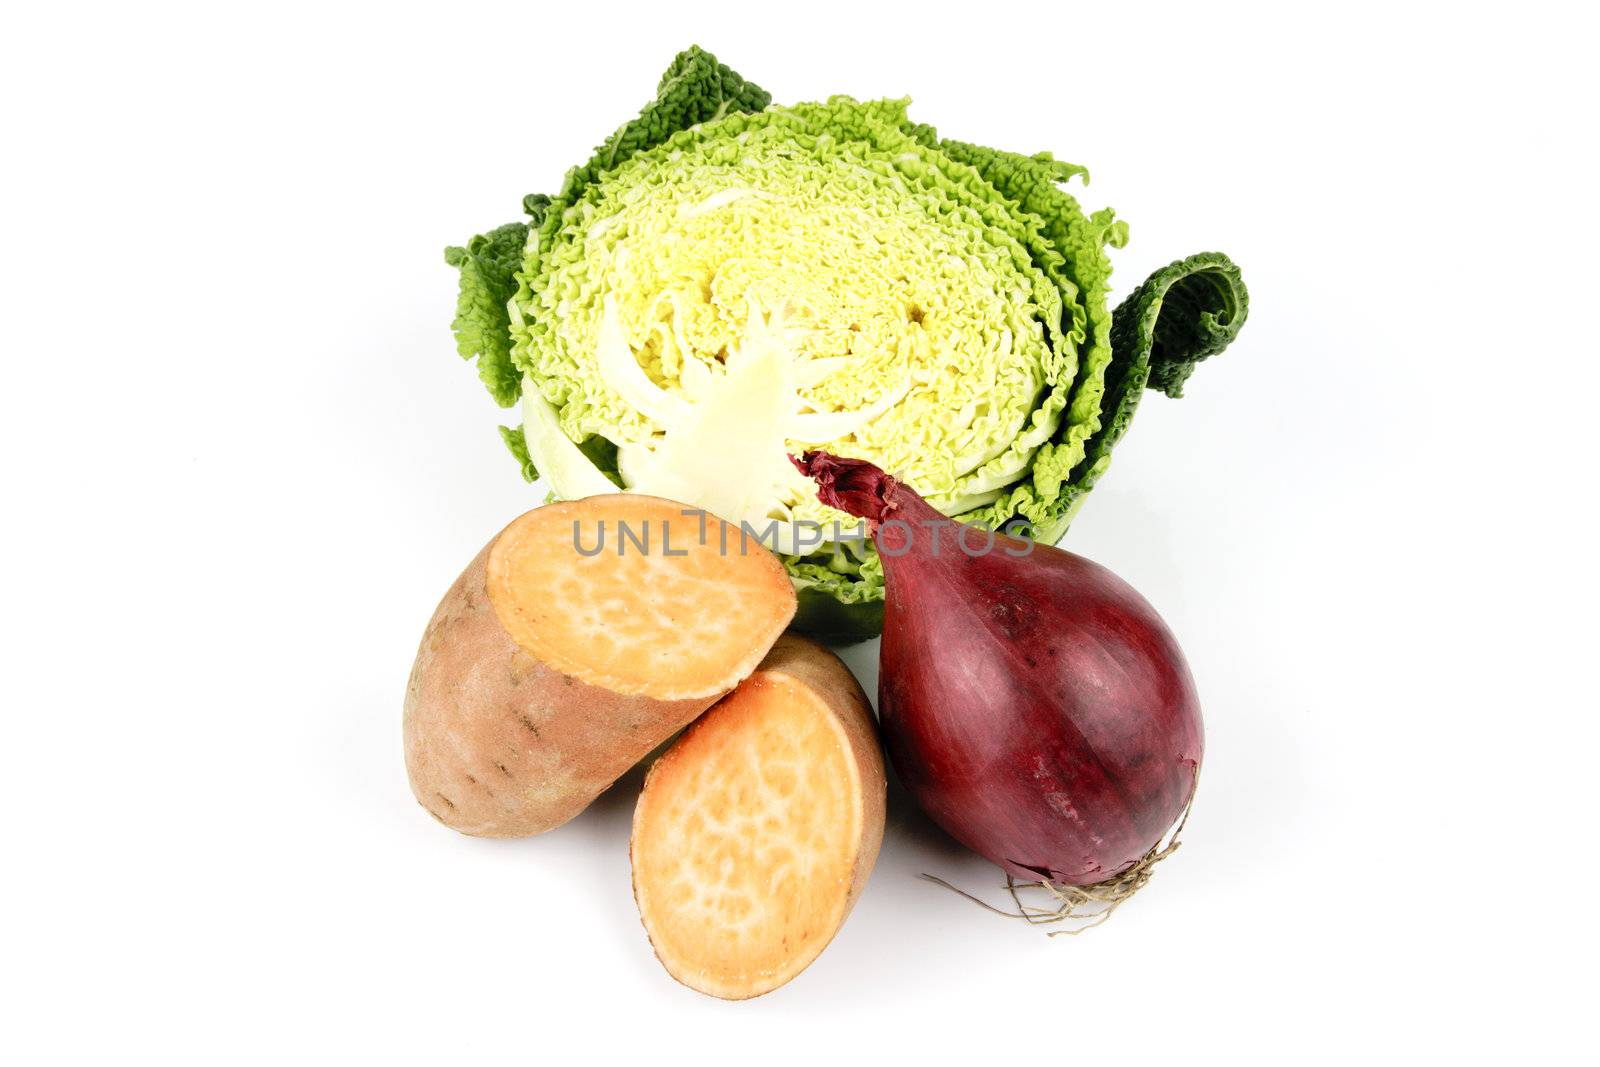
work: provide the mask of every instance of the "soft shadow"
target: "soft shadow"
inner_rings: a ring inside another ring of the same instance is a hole
[[[902,843],[914,849],[926,860],[960,860],[971,856],[970,851],[953,839],[924,813],[899,778],[891,762],[885,757],[887,786],[886,843],[896,847]]]
[[[633,814],[649,768],[656,757],[655,752],[632,768],[597,798],[579,817],[590,823],[592,832],[609,836],[618,833],[625,838],[631,835]]]

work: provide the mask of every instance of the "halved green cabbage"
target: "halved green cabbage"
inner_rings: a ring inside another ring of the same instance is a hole
[[[823,506],[786,457],[810,447],[870,460],[906,481],[943,513],[995,528],[1024,522],[1039,539],[1058,539],[1127,423],[1147,378],[1173,395],[1194,362],[1223,348],[1243,322],[1247,299],[1235,267],[1216,253],[1175,264],[1136,291],[1115,329],[1105,301],[1110,269],[1105,251],[1127,237],[1109,209],[1086,216],[1060,185],[1084,171],[1042,153],[1031,157],[945,140],[907,117],[907,100],[859,102],[846,97],[785,108],[696,47],[676,58],[652,103],[568,176],[559,195],[524,200],[532,225],[506,225],[446,254],[462,270],[456,341],[501,405],[522,401],[522,427],[501,427],[529,480],[541,473],[558,499],[626,489],[684,501],[761,532],[780,551],[801,594],[800,627],[838,641],[871,636],[881,623],[882,567],[850,517]]]

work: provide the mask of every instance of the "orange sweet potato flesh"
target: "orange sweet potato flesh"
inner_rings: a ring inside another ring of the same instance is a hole
[[[444,824],[467,834],[501,837],[539,834],[567,822],[638,761],[727,693],[758,664],[793,616],[797,600],[782,565],[770,552],[731,529],[725,549],[718,519],[685,513],[685,505],[646,496],[618,494],[547,505],[517,518],[479,553],[443,598],[425,632],[407,688],[404,715],[405,758],[412,789],[419,803]],[[635,538],[618,543],[617,523],[626,523]],[[603,551],[593,551],[602,521],[607,531]],[[647,531],[649,550],[639,548],[638,536]]]
[[[883,839],[886,785],[882,757],[866,698],[850,672],[831,652],[802,638],[782,637],[756,671],[692,726],[651,768],[636,810],[631,845],[635,899],[657,957],[673,977],[696,990],[725,999],[745,999],[769,992],[792,979],[816,959],[840,928],[867,881]]]

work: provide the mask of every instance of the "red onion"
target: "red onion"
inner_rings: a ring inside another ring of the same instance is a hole
[[[1072,886],[1098,883],[1128,872],[1161,841],[1191,800],[1203,749],[1201,717],[1193,680],[1173,635],[1146,600],[1110,571],[1074,553],[957,524],[938,513],[914,492],[869,463],[810,451],[796,465],[818,482],[821,501],[866,520],[885,567],[886,601],[880,665],[879,712],[888,751],[904,785],[932,819],[963,844],[1018,878]]]

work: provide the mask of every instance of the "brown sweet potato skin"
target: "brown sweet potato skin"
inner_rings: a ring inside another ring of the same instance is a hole
[[[556,828],[579,813],[626,771],[722,696],[672,701],[618,694],[553,670],[517,645],[507,634],[489,601],[485,573],[492,540],[449,589],[428,624],[409,680],[404,705],[404,748],[409,781],[418,802],[440,822],[467,835],[494,837],[528,836]]]

